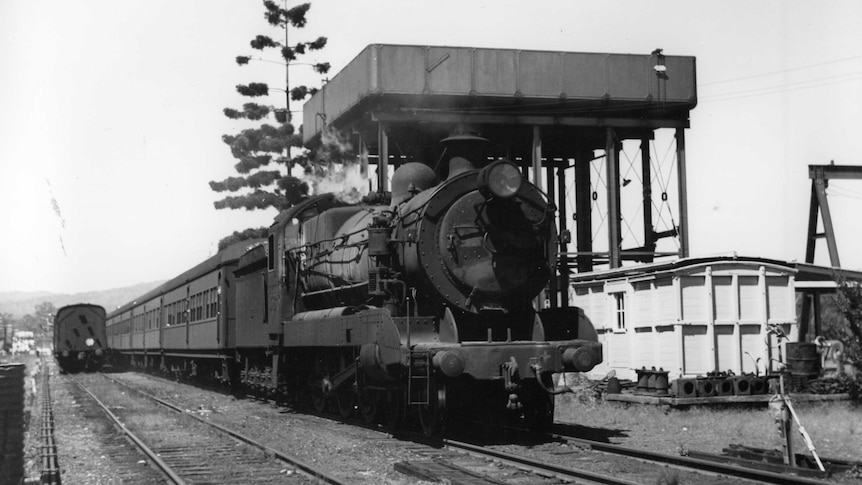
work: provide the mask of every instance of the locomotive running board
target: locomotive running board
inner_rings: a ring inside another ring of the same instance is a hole
[[[349,315],[319,318],[287,320],[284,324],[284,348],[338,348],[361,347],[367,344],[375,344],[378,349],[377,353],[381,365],[406,364],[407,356],[402,354],[401,335],[388,310],[376,308]]]

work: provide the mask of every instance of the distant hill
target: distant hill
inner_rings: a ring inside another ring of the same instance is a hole
[[[100,291],[96,291],[68,294],[64,294],[45,292],[0,292],[0,313],[9,313],[16,319],[28,314],[34,313],[36,305],[43,302],[50,302],[57,308],[76,303],[89,303],[103,306],[108,313],[119,306],[130,301],[165,282],[163,281],[155,281],[131,286]]]

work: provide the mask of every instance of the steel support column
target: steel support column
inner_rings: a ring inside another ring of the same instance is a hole
[[[567,256],[569,235],[568,231],[566,203],[566,180],[565,171],[567,167],[568,161],[564,160],[562,164],[557,168],[558,196],[558,200],[557,205],[559,213],[559,227],[560,235],[558,268],[560,276],[559,281],[560,307],[568,307],[569,293],[568,295],[570,275]]]
[[[532,149],[531,153],[532,161],[532,168],[533,182],[538,188],[543,189],[543,185],[541,181],[542,151],[541,129],[539,125],[534,125],[533,128]]]
[[[678,233],[680,240],[680,257],[684,258],[690,255],[688,232],[687,190],[685,143],[685,134],[683,128],[677,128],[675,134],[677,150],[679,205],[679,214],[680,219]]]
[[[550,308],[558,308],[560,299],[558,290],[560,285],[559,272],[559,259],[558,257],[549,282],[550,304]],[[554,177],[554,170],[551,162],[549,159],[545,170],[546,174],[547,196],[550,203],[555,202],[555,184],[553,183]]]
[[[833,223],[826,193],[826,189],[828,182],[822,173],[816,173],[812,180],[811,199],[809,218],[808,238],[806,252],[806,262],[810,263],[814,263],[815,247],[815,240],[819,237],[825,236],[831,264],[834,267],[841,267],[838,252]],[[823,235],[816,234],[818,209],[823,222],[824,231]]]
[[[378,189],[378,193],[385,193],[389,191],[388,182],[388,170],[389,148],[388,134],[386,130],[388,126],[381,121],[378,125],[378,162],[377,167]]]
[[[360,163],[360,174],[363,179],[368,179],[368,150],[364,139],[360,133],[359,138],[359,153],[358,155]]]
[[[645,136],[641,140],[640,146],[642,167],[642,186],[643,190],[642,195],[644,241],[644,251],[654,252],[656,248],[655,241],[655,233],[652,218],[652,201],[651,176],[650,138]],[[644,262],[651,262],[654,260],[653,256],[647,256]]]
[[[605,151],[606,155],[607,183],[608,190],[607,201],[609,264],[610,269],[621,267],[621,219],[620,198],[619,159],[618,154],[619,146],[613,127],[606,127],[606,142]]]
[[[593,251],[592,240],[592,219],[591,163],[593,156],[593,151],[589,149],[584,149],[575,155],[575,161],[576,237],[576,252],[581,253],[589,253]],[[577,254],[576,259],[577,273],[593,271],[593,257],[588,254]]]

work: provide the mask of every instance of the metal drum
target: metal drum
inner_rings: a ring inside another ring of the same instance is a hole
[[[821,365],[820,355],[816,344],[808,342],[786,342],[786,360],[789,369],[792,376],[815,378],[819,376]]]

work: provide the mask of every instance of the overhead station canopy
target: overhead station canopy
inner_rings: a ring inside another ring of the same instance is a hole
[[[590,53],[428,46],[387,45],[375,44],[367,47],[304,105],[303,139],[306,144],[314,144],[325,125],[362,130],[363,124],[379,122],[462,122],[478,124],[497,123],[576,126],[687,127],[689,111],[696,106],[695,58],[687,56],[665,56],[658,51],[648,55]]]

